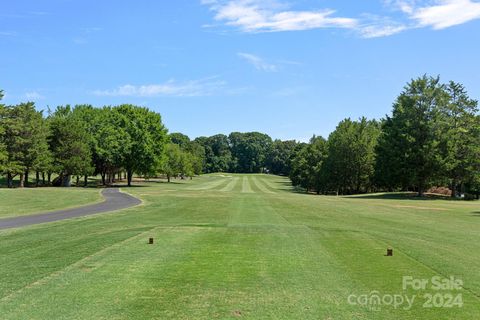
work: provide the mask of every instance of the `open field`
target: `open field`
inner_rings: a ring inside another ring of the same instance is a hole
[[[88,189],[74,188],[67,189],[53,188],[36,188],[14,189],[0,188],[0,218],[11,217],[46,212],[61,209],[75,207],[101,201],[100,190],[87,188]]]
[[[143,200],[142,205],[121,211],[0,232],[0,319],[370,319],[480,319],[480,203],[474,202],[435,200],[416,200],[378,195],[358,197],[314,196],[293,192],[287,179],[277,176],[216,174],[203,176],[190,181],[174,180],[171,184],[156,182],[140,183],[133,187],[122,189]],[[462,280],[464,289],[457,291],[438,291],[442,293],[462,294],[463,308],[423,308],[424,294],[437,292],[402,290],[402,276],[424,279],[455,276]],[[368,294],[375,290],[380,294],[418,295],[410,310],[384,305],[376,309],[348,303],[348,296]],[[22,193],[29,190],[0,190],[13,192],[11,196],[3,198],[8,205],[25,206],[24,212],[35,210],[29,202],[40,200]],[[59,202],[60,193],[81,192],[92,202],[99,193],[92,189],[78,190],[49,189],[53,206],[71,205]],[[394,248],[394,257],[384,257],[387,247]],[[146,244],[149,237],[155,237],[154,245]],[[47,211],[45,203],[38,211]]]

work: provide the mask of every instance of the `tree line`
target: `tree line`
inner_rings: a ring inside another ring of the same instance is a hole
[[[178,177],[185,178],[204,173],[222,172],[243,173],[269,173],[289,176],[293,185],[318,194],[350,194],[383,191],[413,190],[422,195],[430,186],[449,186],[454,196],[459,192],[479,193],[480,187],[480,119],[477,101],[470,98],[464,86],[456,82],[441,83],[439,77],[422,76],[409,82],[394,102],[392,113],[381,120],[369,120],[363,117],[357,120],[344,119],[328,137],[314,136],[308,143],[274,140],[266,134],[256,132],[221,134],[193,139],[181,133],[168,133],[162,122],[160,115],[146,108],[130,105],[110,106],[95,108],[89,105],[63,106],[45,115],[30,102],[12,106],[0,106],[0,170],[6,178],[8,186],[13,186],[13,179],[18,176],[20,186],[27,185],[30,174],[35,174],[35,185],[58,185],[69,186],[73,177],[77,178],[77,186],[82,176],[86,186],[88,176],[100,176],[104,185],[124,177],[130,186],[134,173],[146,177],[163,175],[169,180]]]
[[[122,177],[127,179],[127,184],[131,185],[133,173],[148,175],[157,171],[163,158],[165,146],[168,138],[166,129],[162,123],[160,115],[145,108],[130,105],[108,106],[101,108],[95,108],[89,105],[67,106],[60,106],[45,116],[42,111],[36,110],[34,103],[30,102],[11,106],[0,105],[0,172],[5,176],[7,187],[13,187],[14,179],[18,178],[19,188],[28,185],[30,176],[35,173],[35,186],[46,185],[71,186],[73,176],[79,185],[81,177],[85,186],[90,175],[100,176],[103,184],[109,184]]]
[[[439,77],[422,76],[409,82],[394,103],[392,113],[380,121],[363,119],[356,121],[346,119],[341,122],[326,140],[320,137],[313,137],[309,144],[304,144],[293,158],[290,176],[293,184],[318,193],[348,194],[381,191],[392,191],[407,190],[416,191],[421,196],[431,186],[448,186],[452,191],[452,196],[456,196],[459,192],[479,195],[480,187],[480,119],[477,101],[470,98],[464,86],[456,82],[441,83]]]

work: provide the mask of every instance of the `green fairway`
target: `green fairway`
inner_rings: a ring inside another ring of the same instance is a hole
[[[121,211],[23,228],[0,231],[0,319],[334,319],[480,319],[480,206],[478,202],[389,198],[382,195],[355,197],[316,196],[293,192],[287,178],[263,175],[213,174],[189,180],[174,180],[169,184],[156,181],[141,183],[123,190],[143,200],[143,205]],[[46,189],[42,196],[31,195],[38,190],[0,190],[0,198],[15,207],[16,214],[47,210],[96,200],[100,197],[95,189]],[[463,281],[463,290],[402,290],[403,276],[423,279],[455,277]],[[387,304],[372,306],[349,303],[354,298],[373,292],[382,295],[418,296],[408,311],[406,303],[396,308]],[[463,307],[424,307],[426,293],[462,295]],[[384,256],[388,247],[395,249],[393,257]],[[11,214],[2,204],[0,215]],[[156,241],[153,245],[147,244],[150,236]]]
[[[0,218],[10,217],[31,214],[41,213],[55,210],[80,206],[97,202],[103,200],[98,189],[88,189],[72,188],[68,189],[52,188],[26,188],[24,189],[0,189]]]

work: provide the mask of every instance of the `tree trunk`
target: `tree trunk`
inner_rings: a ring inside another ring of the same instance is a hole
[[[29,180],[29,171],[27,170],[25,171],[24,182],[24,186],[27,186],[28,188]]]
[[[418,190],[418,197],[423,197],[425,192],[424,187],[419,187]]]
[[[84,178],[84,187],[87,187],[88,185],[88,175],[85,175]]]
[[[9,188],[13,188],[13,178],[11,174],[12,173],[7,173],[7,187]]]
[[[452,183],[452,192],[451,196],[452,198],[456,198],[457,194],[457,181],[455,178]]]
[[[77,175],[76,178],[76,186],[78,187],[80,183],[80,176]]]
[[[104,187],[106,182],[105,179],[105,173],[103,171],[101,174],[102,184]]]
[[[42,172],[42,185],[44,186],[46,181],[45,178],[45,174],[46,173]]]
[[[48,181],[49,186],[51,183],[51,174],[50,171],[47,175]]]
[[[127,172],[127,184],[130,188],[131,184],[133,175],[133,173],[131,169],[128,169]]]
[[[40,179],[40,174],[37,170],[36,172],[36,187],[39,187]]]
[[[25,182],[25,174],[22,172],[20,175],[20,179],[19,188],[24,188]]]
[[[70,187],[71,185],[71,175],[67,174],[68,175],[64,175],[62,179],[62,186],[65,187]]]
[[[170,175],[167,174],[167,180],[169,184],[171,179]]]

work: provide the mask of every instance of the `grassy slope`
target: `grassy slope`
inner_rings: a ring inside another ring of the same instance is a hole
[[[480,223],[479,204],[465,202],[323,197],[292,193],[285,179],[271,176],[254,176],[229,178],[216,175],[173,184],[151,183],[146,187],[131,188],[126,191],[144,199],[142,206],[115,213],[0,232],[0,313],[3,319],[215,319],[241,318],[250,319],[471,319],[480,318],[480,256],[478,252]],[[462,291],[465,305],[462,309],[426,309],[418,302],[410,312],[384,306],[379,312],[349,305],[346,298],[351,294],[367,294],[374,289],[382,293],[402,294],[401,282],[403,274],[422,278],[456,275],[464,280],[466,289]],[[395,257],[384,257],[387,246],[394,246]],[[155,237],[155,245],[146,245],[149,236]]]
[[[4,218],[29,214],[41,213],[64,208],[75,207],[101,201],[102,198],[98,189],[90,189],[72,188],[68,189],[54,188],[26,188],[24,189],[0,189],[0,218]]]

